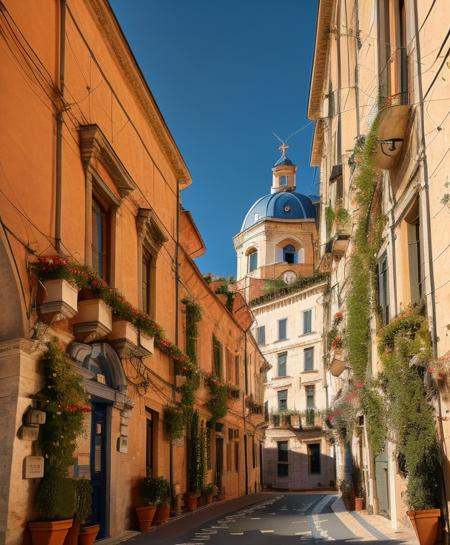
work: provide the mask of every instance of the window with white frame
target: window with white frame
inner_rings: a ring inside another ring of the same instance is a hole
[[[286,340],[287,338],[287,319],[286,318],[278,320],[278,340]]]
[[[312,332],[312,310],[310,309],[303,312],[303,334],[308,334]]]

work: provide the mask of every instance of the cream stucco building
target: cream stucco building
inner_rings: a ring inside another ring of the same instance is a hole
[[[296,191],[296,167],[286,156],[283,148],[283,155],[273,168],[271,193],[258,199],[246,215],[240,233],[233,238],[237,255],[237,287],[244,292],[256,319],[252,331],[264,355],[271,367],[267,373],[265,388],[265,414],[268,425],[263,454],[263,470],[264,484],[270,487],[288,489],[326,488],[335,485],[333,450],[324,427],[323,414],[327,405],[322,350],[322,298],[327,285],[327,276],[314,274],[314,265],[317,248],[316,209],[311,198]]]
[[[349,274],[353,243],[359,212],[355,197],[355,181],[362,166],[355,161],[355,149],[361,146],[373,129],[376,137],[374,161],[377,174],[376,185],[367,218],[369,225],[377,216],[384,219],[380,243],[374,256],[375,268],[374,310],[370,318],[367,381],[379,375],[383,368],[377,349],[377,335],[382,327],[398,317],[412,304],[424,301],[431,334],[433,359],[448,369],[450,309],[450,247],[448,242],[449,206],[448,174],[450,163],[448,129],[450,98],[448,51],[450,3],[427,0],[342,0],[319,0],[318,13],[308,111],[309,119],[316,121],[310,164],[320,169],[320,270],[330,272],[331,291],[324,302],[324,326],[331,330],[336,312],[343,312],[344,320],[340,328],[344,330],[348,296],[351,283]],[[390,518],[395,528],[408,523],[405,488],[407,482],[399,464],[395,437],[390,433],[384,451],[375,457],[367,432],[363,414],[359,414],[358,429],[347,446],[337,449],[338,480],[342,481],[349,477],[345,462],[352,454],[354,465],[362,471],[363,490],[369,511],[378,512]],[[435,409],[437,434],[442,448],[444,509],[448,503],[449,473],[448,451],[450,430],[446,414],[448,410],[448,387],[443,386],[432,402]],[[329,365],[328,378],[331,406],[335,405],[354,384],[353,373],[346,360],[335,356],[324,347]]]

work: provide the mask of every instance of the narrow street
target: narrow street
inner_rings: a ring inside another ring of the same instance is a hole
[[[353,512],[348,512],[343,509],[337,496],[333,494],[303,493],[268,494],[259,502],[213,518],[188,517],[162,527],[148,534],[139,536],[129,541],[134,545],[198,545],[202,544],[215,545],[291,545],[332,541],[355,544],[368,541],[375,541],[381,543],[405,543],[406,541],[392,539],[370,524],[361,516]]]

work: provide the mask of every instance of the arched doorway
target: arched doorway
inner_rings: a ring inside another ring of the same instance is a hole
[[[114,349],[108,343],[95,343],[91,344],[73,343],[68,350],[69,354],[80,367],[80,371],[83,376],[86,390],[90,395],[92,408],[88,442],[89,456],[84,468],[83,476],[89,477],[92,485],[92,514],[90,523],[100,525],[100,529],[97,539],[109,536],[110,516],[110,510],[111,466],[111,458],[114,446],[111,440],[111,421],[113,417],[113,411],[119,410],[121,421],[129,417],[129,411],[132,407],[132,402],[127,396],[127,382],[120,359]],[[121,448],[122,440],[126,441],[127,437],[120,437],[117,449]]]

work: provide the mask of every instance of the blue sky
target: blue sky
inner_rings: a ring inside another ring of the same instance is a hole
[[[193,185],[182,193],[183,206],[192,212],[206,244],[208,252],[196,261],[202,271],[226,276],[235,274],[235,257],[232,238],[239,230],[246,212],[256,199],[269,192],[271,181],[271,168],[280,155],[272,131],[284,138],[308,122],[306,115],[316,15],[316,0],[111,0],[112,6],[192,175]],[[298,166],[297,190],[307,194],[316,193],[313,170],[309,166],[312,130],[310,125],[291,139],[288,155]]]

